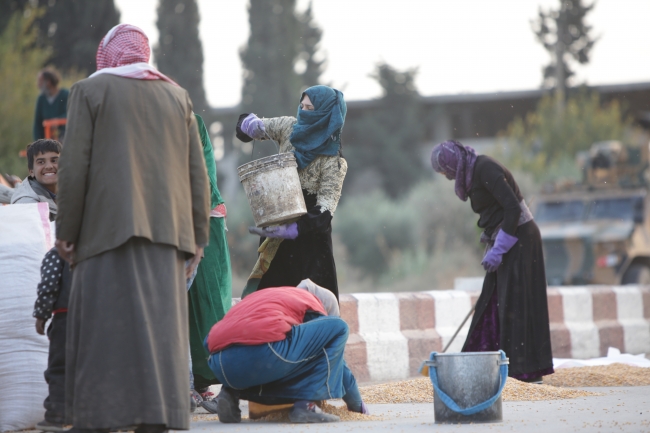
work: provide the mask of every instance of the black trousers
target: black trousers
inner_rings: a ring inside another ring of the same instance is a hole
[[[49,388],[49,396],[44,400],[45,416],[45,420],[54,423],[64,423],[65,415],[65,369],[66,359],[65,355],[66,351],[67,313],[57,313],[53,317],[47,331],[50,342],[48,361],[48,369],[43,373]]]

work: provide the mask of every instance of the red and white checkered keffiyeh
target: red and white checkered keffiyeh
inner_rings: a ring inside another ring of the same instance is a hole
[[[112,28],[104,37],[100,43],[96,54],[97,70],[91,77],[101,74],[111,74],[129,78],[145,80],[163,80],[175,85],[178,84],[148,64],[150,57],[150,48],[147,36],[139,27],[127,24],[121,24]]]

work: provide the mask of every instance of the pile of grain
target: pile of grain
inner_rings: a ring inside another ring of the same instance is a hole
[[[348,411],[345,406],[335,406],[325,402],[322,406],[323,412],[339,416],[341,421],[379,421],[384,419],[378,416],[368,415]],[[280,422],[287,423],[291,422],[289,418],[289,409],[279,411],[268,415],[262,418],[254,420],[256,422]]]
[[[557,369],[554,375],[544,376],[544,384],[563,387],[606,387],[629,386],[645,386],[650,385],[650,368],[636,367],[623,364],[613,364],[605,366],[581,367]]]
[[[567,389],[554,386],[535,384],[530,384],[509,378],[506,383],[502,396],[504,401],[533,401],[552,400],[571,399],[583,397],[602,395],[601,393],[597,393],[580,390]]]
[[[503,393],[503,401],[532,401],[569,399],[599,395],[603,394],[566,388],[581,387],[645,386],[650,385],[650,368],[635,367],[622,364],[612,364],[607,366],[582,367],[558,369],[555,374],[544,377],[544,385],[531,384],[508,378]],[[363,399],[368,404],[432,403],[433,399],[433,391],[430,379],[425,378],[404,381],[363,387],[359,388]],[[324,412],[334,414],[340,417],[342,421],[369,421],[382,420],[382,417],[360,414],[348,411],[345,406],[334,406],[325,402],[322,408]],[[270,422],[289,422],[288,410],[277,412],[255,421]],[[193,415],[193,421],[200,421],[217,420],[216,415],[197,415]]]
[[[425,378],[364,387],[360,389],[364,402],[371,404],[420,403],[429,403],[433,401],[433,389],[429,378]],[[584,391],[559,388],[554,386],[530,384],[522,382],[509,378],[503,392],[503,401],[532,401],[547,400],[570,399],[600,394]]]
[[[368,404],[390,404],[413,403],[424,403],[433,401],[433,389],[430,379],[426,378],[416,379],[377,385],[360,387],[360,391],[363,401]]]

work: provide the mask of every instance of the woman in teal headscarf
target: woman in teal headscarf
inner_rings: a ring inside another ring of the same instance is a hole
[[[226,208],[217,186],[217,172],[212,146],[207,129],[203,120],[199,115],[195,115],[202,143],[208,176],[210,184],[211,202],[210,233],[209,244],[204,250],[204,256],[199,264],[196,276],[188,292],[189,323],[190,333],[190,346],[195,389],[201,393],[205,393],[209,385],[219,383],[208,365],[207,360],[209,354],[203,346],[203,342],[213,325],[224,317],[232,303],[232,281],[230,259],[225,226]]]
[[[327,86],[320,85],[308,88],[301,96],[297,117],[259,118],[254,114],[242,114],[237,125],[237,137],[243,141],[271,138],[279,144],[281,152],[294,152],[298,165],[298,172],[308,212],[296,222],[262,229],[250,228],[250,232],[262,236],[258,260],[249,278],[243,296],[260,289],[284,286],[296,286],[307,277],[317,284],[330,290],[338,297],[338,288],[331,236],[331,222],[340,198],[342,185],[347,171],[347,164],[341,153],[341,134],[347,109],[342,92]]]

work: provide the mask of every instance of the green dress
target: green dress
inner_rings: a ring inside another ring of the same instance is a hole
[[[188,293],[190,343],[193,371],[196,389],[200,389],[214,383],[219,383],[208,366],[207,359],[209,354],[203,346],[203,342],[213,325],[224,317],[232,302],[232,280],[230,260],[226,232],[225,219],[211,217],[209,245],[204,249],[204,256],[199,265],[196,277]],[[202,142],[210,185],[211,195],[211,209],[224,202],[217,187],[217,173],[212,146],[205,123],[200,116],[195,114]]]

